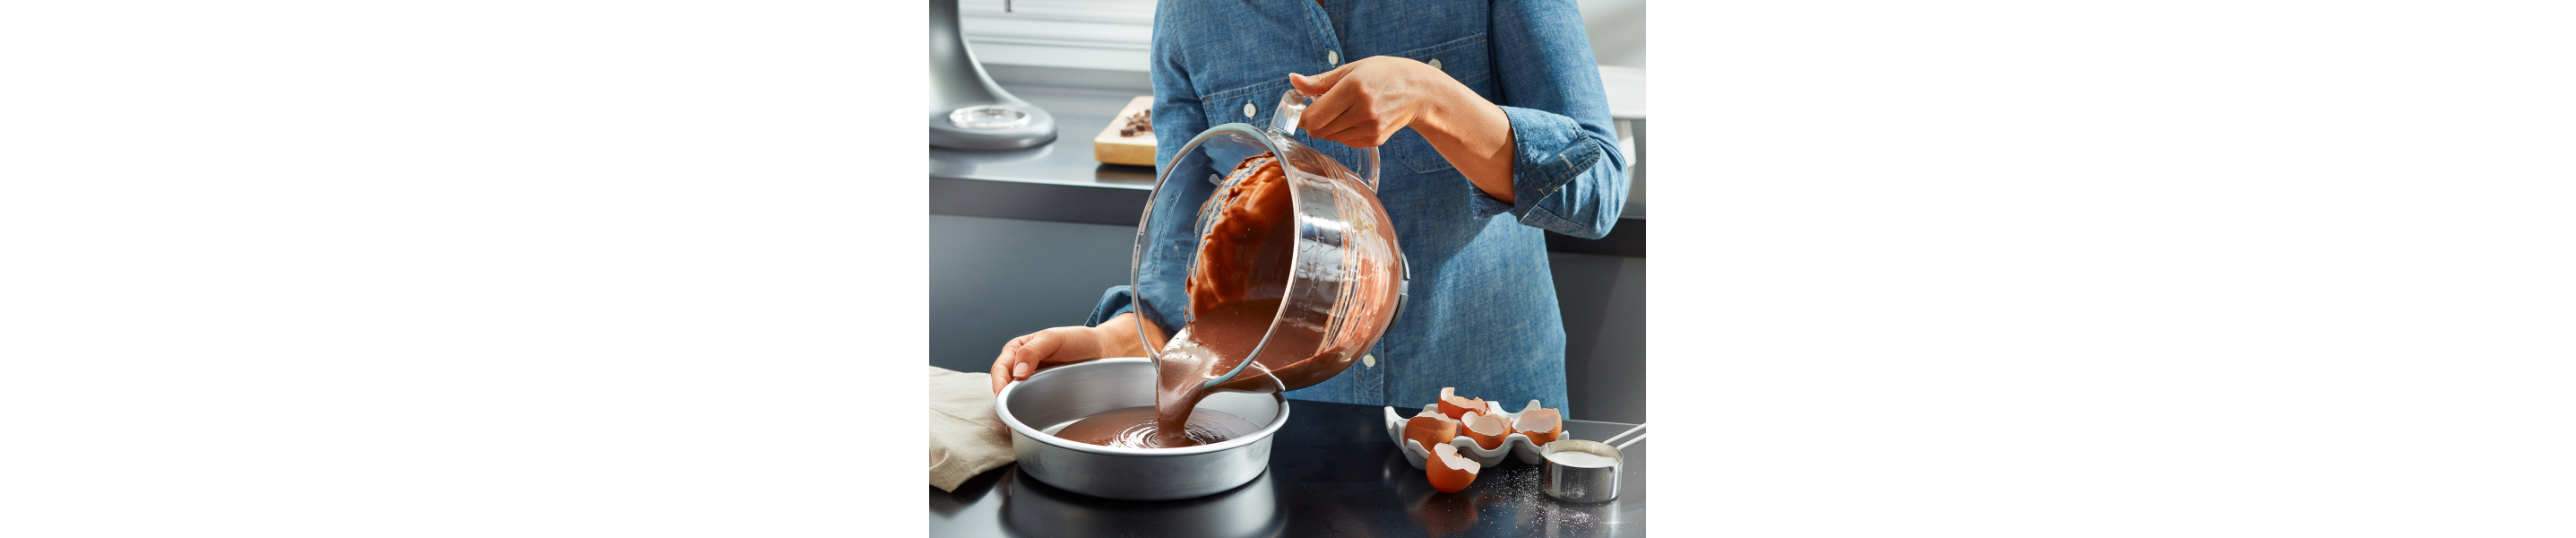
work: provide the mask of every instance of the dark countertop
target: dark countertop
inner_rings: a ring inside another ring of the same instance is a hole
[[[1203,498],[1173,501],[1123,501],[1094,498],[1057,489],[1016,472],[1016,465],[1006,465],[968,480],[953,493],[929,488],[931,537],[1012,536],[1016,537],[1449,536],[1642,536],[1644,532],[1646,441],[1624,448],[1625,464],[1618,499],[1598,504],[1561,503],[1541,493],[1540,467],[1510,459],[1481,473],[1468,489],[1449,495],[1432,490],[1422,470],[1413,468],[1386,438],[1382,407],[1292,400],[1289,422],[1275,434],[1268,472],[1243,487]],[[1632,424],[1569,420],[1565,430],[1571,438],[1598,440],[1629,430]]]
[[[1056,119],[1059,139],[1049,144],[1024,150],[984,151],[930,149],[931,213],[938,214],[1134,226],[1139,219],[1156,176],[1153,167],[1104,164],[1094,160],[1090,140],[1113,120],[1112,116],[1132,98],[1149,92],[1018,85],[1005,85],[1015,95],[1046,110]],[[1550,251],[1644,257],[1646,227],[1643,203],[1631,203],[1609,236],[1593,241],[1549,233],[1547,238]]]

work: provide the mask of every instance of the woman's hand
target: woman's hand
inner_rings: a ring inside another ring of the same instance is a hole
[[[1126,312],[1095,327],[1055,327],[1013,339],[1005,345],[991,368],[993,390],[997,393],[1011,381],[1025,379],[1036,370],[1050,365],[1108,357],[1125,357],[1144,356],[1145,350],[1136,338],[1135,314]]]
[[[1440,70],[1409,58],[1378,56],[1355,61],[1317,76],[1290,75],[1291,84],[1303,95],[1318,96],[1299,118],[1299,125],[1313,137],[1357,147],[1380,147],[1400,129],[1413,128],[1477,187],[1504,203],[1512,202],[1512,132],[1507,114]]]
[[[1355,147],[1375,147],[1383,144],[1396,132],[1457,99],[1456,94],[1465,88],[1439,70],[1417,61],[1400,57],[1378,56],[1355,61],[1319,75],[1311,76],[1290,74],[1291,83],[1301,94],[1319,97],[1300,115],[1299,124],[1311,136]]]

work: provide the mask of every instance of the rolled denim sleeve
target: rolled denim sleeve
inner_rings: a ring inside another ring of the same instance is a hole
[[[1494,3],[1492,36],[1501,100],[1513,134],[1513,203],[1506,205],[1479,190],[1474,198],[1478,217],[1508,212],[1524,224],[1579,238],[1594,239],[1609,234],[1627,198],[1627,162],[1617,148],[1602,81],[1579,14],[1573,0],[1504,0]]]
[[[1133,296],[1130,292],[1130,286],[1119,285],[1108,288],[1085,323],[1086,327],[1095,327],[1119,315],[1133,311]]]

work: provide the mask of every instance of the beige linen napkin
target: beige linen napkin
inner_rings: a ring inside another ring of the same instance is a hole
[[[1014,461],[1009,432],[997,416],[989,372],[965,373],[929,367],[929,438],[930,484],[944,491],[952,491],[965,481],[981,473]]]

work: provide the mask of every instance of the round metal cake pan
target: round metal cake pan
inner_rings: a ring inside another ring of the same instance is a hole
[[[1020,471],[1049,485],[1072,492],[1114,499],[1157,500],[1193,498],[1221,492],[1249,483],[1266,471],[1273,434],[1282,427],[1290,415],[1287,400],[1282,395],[1226,392],[1208,394],[1195,409],[1223,411],[1263,426],[1252,434],[1218,443],[1192,447],[1152,449],[1114,448],[1065,440],[1051,434],[1074,422],[1109,410],[1154,405],[1155,366],[1146,358],[1110,358],[1053,366],[1005,386],[996,398],[997,413],[1012,432],[1012,445]]]

